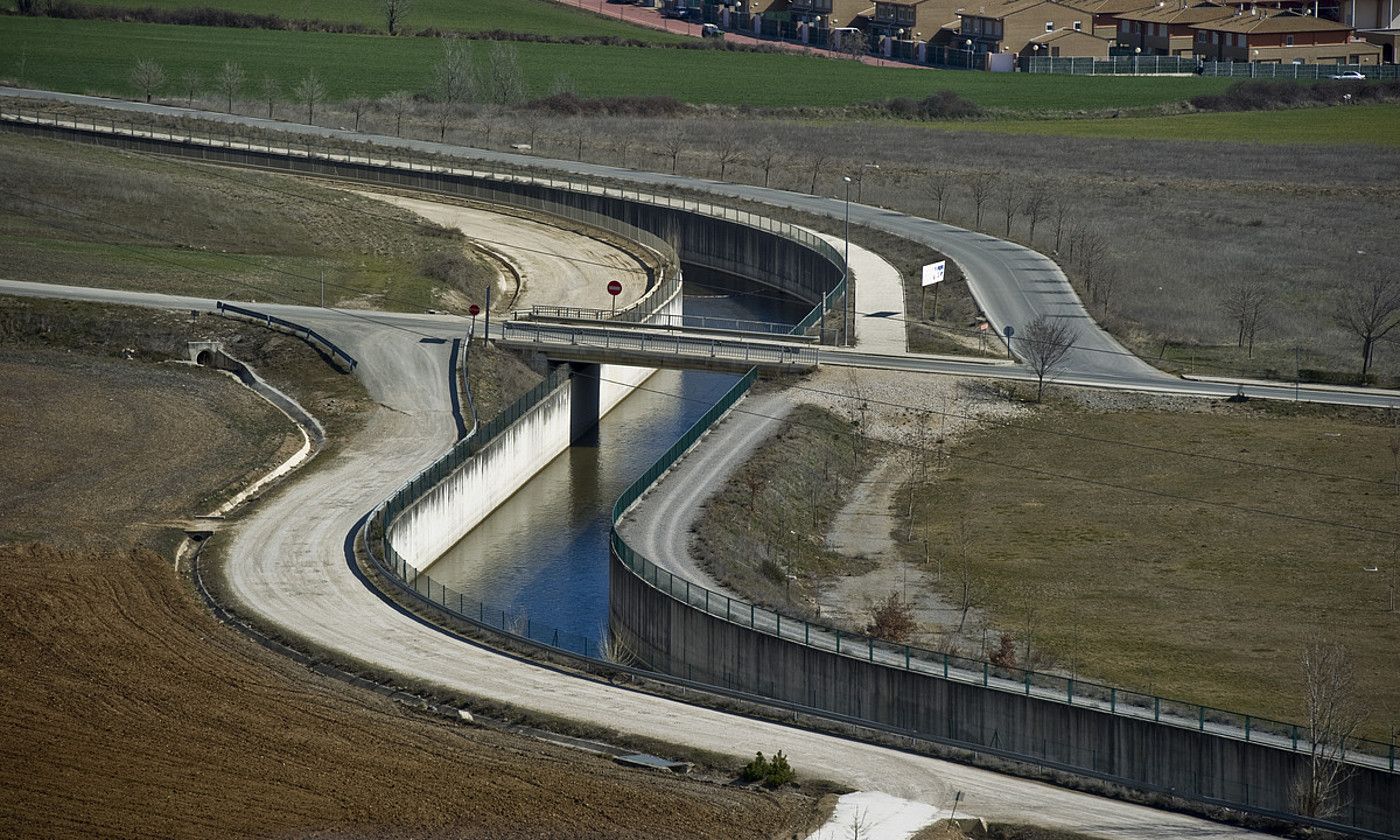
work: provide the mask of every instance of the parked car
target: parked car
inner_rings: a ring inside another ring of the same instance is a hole
[[[1330,76],[1331,79],[1340,80],[1363,80],[1366,78],[1365,74],[1358,71],[1347,71]]]
[[[678,19],[682,20],[687,19],[690,15],[691,9],[684,7],[672,7],[663,8],[660,15],[665,18]]]
[[[701,26],[701,36],[705,38],[711,38],[722,39],[724,36],[724,31],[714,24],[707,23]]]

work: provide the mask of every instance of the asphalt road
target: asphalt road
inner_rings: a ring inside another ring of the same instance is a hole
[[[44,91],[0,87],[0,95],[67,102],[131,112],[193,117],[284,132],[359,142],[371,142],[382,148],[403,148],[431,154],[453,154],[485,161],[527,166],[545,166],[557,172],[612,179],[645,186],[692,189],[799,210],[836,219],[844,219],[849,205],[850,221],[906,237],[942,252],[960,266],[979,305],[999,332],[1007,325],[1019,330],[1042,314],[1073,320],[1077,336],[1076,348],[1064,362],[1065,372],[1075,375],[1098,375],[1150,384],[1171,378],[1136,358],[1092,320],[1056,263],[1031,249],[983,234],[886,209],[823,196],[702,179],[417,140],[174,107]]]

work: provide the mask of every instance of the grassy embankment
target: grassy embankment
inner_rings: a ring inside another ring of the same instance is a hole
[[[1365,734],[1384,741],[1400,720],[1400,612],[1392,611],[1391,588],[1400,584],[1393,532],[1400,493],[1396,419],[1377,412],[1268,403],[1175,410],[1092,410],[1064,404],[1046,408],[1018,428],[986,428],[957,445],[947,468],[916,489],[916,544],[904,547],[911,561],[924,558],[923,537],[943,556],[945,593],[957,600],[960,526],[977,535],[971,565],[976,601],[994,628],[1014,635],[1020,659],[1031,640],[1032,667],[1055,668],[1081,677],[1221,708],[1287,720],[1303,719],[1300,656],[1310,637],[1320,635],[1345,644],[1357,665],[1355,689],[1371,711]]]
[[[654,49],[606,46],[518,43],[520,65],[530,94],[544,96],[559,75],[569,76],[581,96],[672,96],[684,102],[769,107],[806,106],[830,107],[896,96],[922,97],[938,89],[951,89],[985,107],[1027,113],[1152,107],[1223,89],[1228,80],[1185,78],[1106,78],[1008,75],[875,67],[850,61],[786,54]],[[68,91],[136,95],[128,76],[137,61],[148,58],[162,64],[174,90],[185,71],[195,70],[210,80],[224,61],[240,62],[249,75],[247,97],[254,98],[264,76],[278,80],[286,90],[313,68],[320,75],[331,99],[383,95],[395,90],[426,91],[443,48],[439,40],[412,38],[7,17],[0,18],[0,42],[6,43],[0,73],[26,84]]]
[[[6,278],[225,298],[319,304],[321,277],[326,281],[326,304],[402,310],[455,307],[481,298],[496,269],[471,252],[460,233],[422,222],[418,217],[381,203],[290,179],[256,173],[224,170],[94,148],[4,134],[0,136],[0,188],[11,211],[0,215],[0,245],[6,253]]]
[[[826,547],[821,537],[855,485],[878,460],[886,445],[861,438],[857,417],[845,418],[813,406],[798,406],[780,432],[737,469],[726,486],[708,500],[694,530],[693,550],[712,576],[724,586],[790,614],[807,615],[823,579],[838,574],[856,574],[869,566],[860,558],[844,557]]]
[[[401,31],[411,33],[430,28],[470,33],[502,31],[566,38],[579,37],[612,37],[663,43],[694,41],[683,36],[621,22],[596,13],[598,6],[594,3],[577,8],[546,0],[415,0],[401,25]],[[213,8],[240,13],[275,15],[291,20],[324,21],[341,24],[355,24],[385,32],[386,22],[378,4],[340,0],[297,0],[289,3],[282,0],[96,0],[95,5],[137,9],[179,10]],[[616,11],[616,6],[604,6],[605,11]]]

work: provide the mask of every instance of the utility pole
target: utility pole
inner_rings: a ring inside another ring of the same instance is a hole
[[[320,306],[325,309],[325,290],[324,269],[320,273]]]
[[[491,283],[486,286],[486,293],[484,313],[485,318],[484,323],[483,348],[488,347],[490,328],[491,294]]]
[[[844,290],[843,309],[843,331],[845,342],[848,346],[853,343],[851,333],[851,321],[853,316],[852,303],[852,296],[850,284],[849,249],[850,190],[852,180],[851,176],[842,176],[845,183],[845,211],[844,234],[843,279]]]

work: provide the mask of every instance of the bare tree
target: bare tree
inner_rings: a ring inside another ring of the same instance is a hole
[[[365,112],[371,108],[373,103],[367,98],[359,96],[355,96],[347,99],[345,102],[346,107],[352,112],[354,118],[353,131],[359,132],[361,120]]]
[[[1019,343],[1021,354],[1037,377],[1037,402],[1042,400],[1045,380],[1057,370],[1075,345],[1077,334],[1067,321],[1041,315],[1024,328],[1024,332],[1014,337]]]
[[[1012,223],[1017,210],[1017,184],[1015,178],[1010,175],[1003,179],[1002,190],[1002,200],[1005,219],[1005,237],[1010,238]]]
[[[1049,191],[1045,183],[1037,180],[1029,184],[1023,210],[1029,221],[1028,241],[1033,247],[1035,230],[1039,220],[1044,213],[1050,200]]]
[[[378,0],[381,11],[386,21],[387,33],[392,36],[399,34],[401,28],[407,15],[413,7],[413,0]]]
[[[763,171],[763,185],[766,189],[770,184],[771,170],[782,154],[783,148],[778,138],[768,134],[760,143],[754,157],[754,162]]]
[[[742,141],[737,134],[731,131],[725,131],[721,135],[714,153],[716,162],[719,166],[719,180],[724,180],[728,167],[736,163],[741,159],[743,150]]]
[[[527,144],[533,149],[540,131],[544,126],[545,116],[539,111],[531,109],[523,112],[520,117],[520,126],[524,130]]]
[[[246,81],[246,74],[239,63],[231,61],[225,61],[216,76],[216,89],[226,97],[226,112],[232,113],[232,104],[235,98],[241,93]]]
[[[980,228],[983,210],[986,202],[990,196],[993,184],[993,177],[986,173],[975,173],[969,182],[969,186],[974,204],[975,212],[974,227]]]
[[[298,102],[305,104],[307,108],[307,120],[308,124],[314,123],[314,117],[315,107],[325,99],[326,93],[325,88],[313,68],[294,86],[293,92]]]
[[[1308,723],[1309,758],[1307,767],[1294,786],[1295,807],[1306,816],[1325,817],[1335,813],[1338,807],[1338,793],[1348,774],[1345,762],[1349,742],[1364,719],[1364,707],[1355,692],[1356,680],[1354,666],[1345,648],[1340,645],[1314,637],[1308,643],[1301,658]]]
[[[402,123],[404,115],[411,108],[413,100],[411,95],[405,91],[393,91],[382,98],[381,103],[395,119],[395,136],[402,136]]]
[[[456,115],[456,109],[452,104],[445,102],[438,102],[433,104],[432,113],[433,121],[438,130],[440,141],[445,140],[446,131],[451,127]],[[490,147],[489,132],[487,138],[481,145]]]
[[[156,61],[149,59],[140,59],[131,71],[130,78],[132,83],[144,96],[147,103],[152,101],[153,94],[165,85],[167,80],[163,67]]]
[[[935,218],[941,220],[943,216],[947,198],[951,185],[951,175],[946,171],[937,171],[929,178],[929,193],[936,205],[936,211]]]
[[[181,81],[181,86],[187,96],[187,107],[192,107],[193,97],[200,92],[202,84],[202,76],[196,71],[192,70],[188,70],[182,74]]]
[[[1077,228],[1071,234],[1070,253],[1085,288],[1086,294],[1091,304],[1099,300],[1097,284],[1105,272],[1108,255],[1108,247],[1106,239],[1097,230]]]
[[[1252,358],[1252,350],[1257,329],[1260,318],[1269,301],[1269,290],[1264,284],[1252,279],[1244,279],[1234,283],[1227,289],[1225,302],[1227,313],[1237,326],[1237,347],[1248,347],[1248,355]]]
[[[472,96],[476,89],[471,48],[467,42],[455,37],[443,40],[443,52],[439,62],[432,68],[433,92],[437,100],[447,106],[449,110],[468,101]]]
[[[1362,340],[1362,356],[1361,375],[1363,379],[1368,373],[1373,359],[1375,345],[1400,324],[1400,274],[1382,275],[1378,267],[1370,279],[1354,279],[1341,295],[1334,317],[1338,325]]]
[[[519,52],[515,45],[510,43],[498,43],[492,46],[487,72],[489,93],[488,97],[491,102],[502,104],[516,104],[525,100],[527,92],[519,59]]]
[[[812,150],[810,159],[812,166],[811,186],[808,193],[815,194],[816,192],[818,177],[825,165],[830,159],[830,154],[823,147],[819,147]]]
[[[677,170],[679,157],[686,148],[686,133],[680,125],[673,125],[662,138],[662,146],[665,156],[669,158],[671,165],[670,172],[674,175]]]
[[[1061,247],[1063,234],[1065,230],[1068,213],[1068,206],[1063,200],[1056,200],[1054,204],[1055,234],[1055,239],[1054,252],[1059,253]]]

